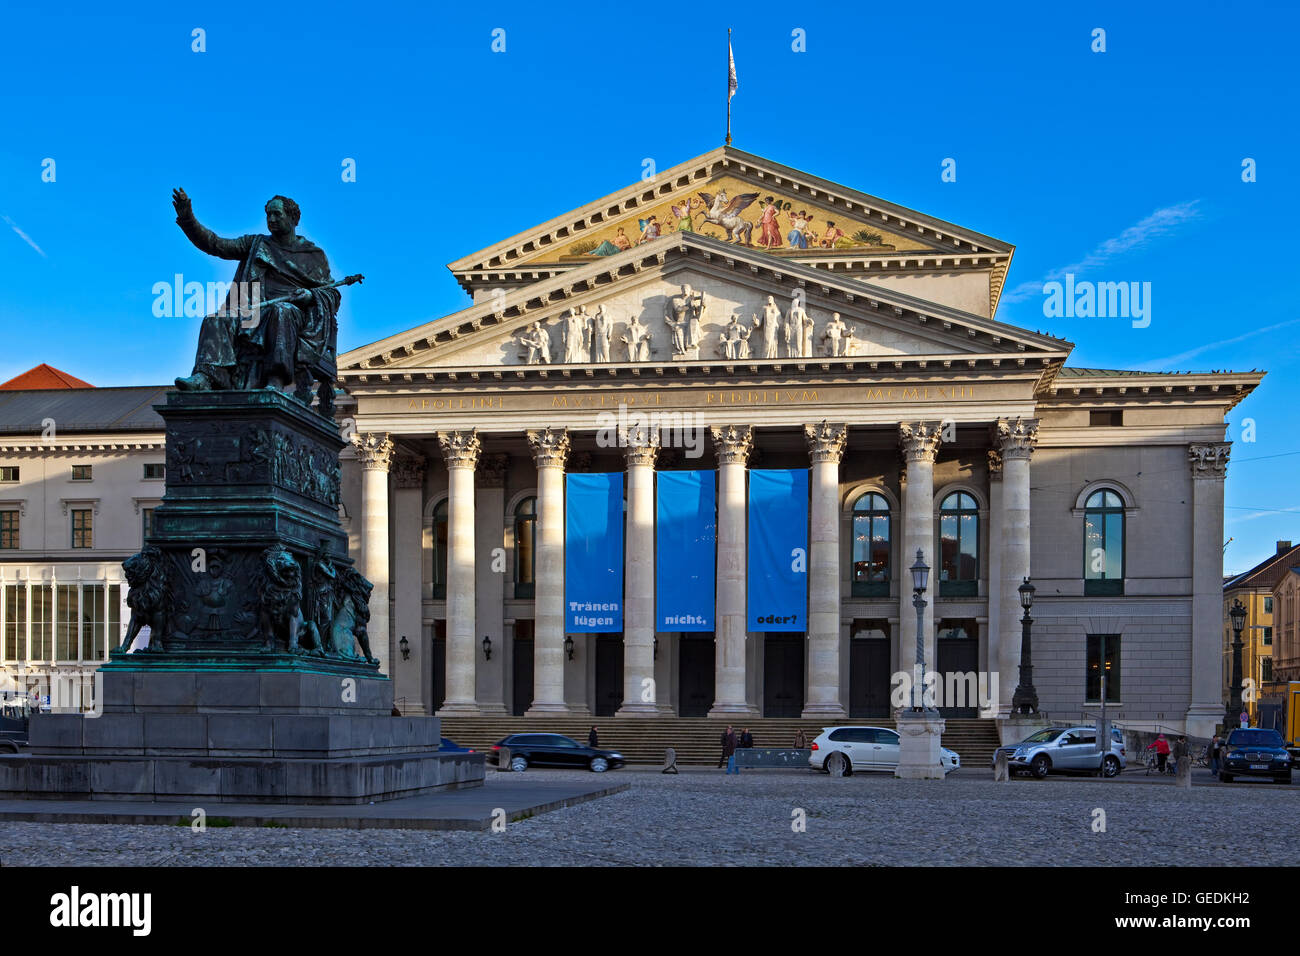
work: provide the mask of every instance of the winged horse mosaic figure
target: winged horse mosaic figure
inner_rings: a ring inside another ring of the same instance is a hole
[[[725,189],[721,189],[715,196],[703,191],[699,193],[707,208],[704,217],[704,223],[716,225],[726,230],[726,241],[742,242],[752,246],[752,232],[753,224],[742,219],[740,213],[758,198],[759,192],[741,194],[729,200]]]

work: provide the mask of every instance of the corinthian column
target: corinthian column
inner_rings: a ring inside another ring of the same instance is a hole
[[[812,467],[811,484],[811,531],[808,561],[809,587],[809,632],[807,696],[803,716],[841,718],[848,716],[840,699],[840,622],[839,465],[845,449],[847,430],[845,425],[824,423],[805,425],[804,430]]]
[[[476,714],[475,595],[475,501],[474,472],[481,449],[475,429],[467,431],[439,432],[437,437],[449,474],[446,659],[446,680],[445,699],[439,715]]]
[[[367,629],[372,653],[379,659],[379,673],[389,674],[392,656],[391,637],[389,623],[389,522],[388,473],[394,446],[387,433],[357,433],[354,442],[362,469],[362,523],[361,574],[374,585],[369,601],[370,619]]]
[[[1000,521],[1001,535],[1001,581],[999,585],[1000,622],[999,657],[999,714],[1010,714],[1012,696],[1019,681],[1019,669],[1021,658],[1021,637],[1019,588],[1031,572],[1030,517],[1030,459],[1037,440],[1038,419],[1000,419],[994,425],[994,443],[1002,461],[1002,508]]]
[[[527,437],[536,461],[538,490],[536,533],[534,696],[528,714],[563,712],[568,710],[564,695],[564,649],[565,627],[564,600],[564,469],[570,446],[567,429],[528,430]]]
[[[715,613],[715,700],[709,716],[756,713],[746,700],[746,661],[747,639],[746,596],[746,465],[752,446],[752,427],[734,426],[711,427],[719,469],[717,548],[717,593]]]
[[[627,466],[627,531],[625,545],[625,575],[626,583],[624,641],[624,693],[619,715],[655,716],[658,712],[657,701],[658,690],[654,681],[653,643],[655,635],[655,540],[654,465],[660,442],[659,430],[638,426],[628,429],[623,437]],[[649,700],[643,700],[647,690],[651,691]]]
[[[900,579],[900,630],[899,667],[911,676],[917,661],[917,619],[908,596],[911,589],[910,567],[915,563],[917,552],[921,551],[931,571],[921,636],[924,642],[927,671],[934,669],[934,608],[938,585],[938,559],[934,546],[933,507],[933,467],[941,441],[941,422],[916,421],[900,423],[900,446],[906,466],[906,481],[903,491],[903,519],[901,560],[897,573]]]
[[[422,508],[426,463],[423,457],[400,455],[393,459],[390,470],[392,489],[392,548],[393,632],[399,640],[405,635],[410,645],[410,659],[405,661],[398,659],[392,676],[394,696],[403,715],[425,715],[430,713],[431,673],[425,651],[429,650],[424,639],[423,617]]]
[[[1224,486],[1231,445],[1227,441],[1190,445],[1188,450],[1192,479],[1193,523],[1191,672],[1190,705],[1186,717],[1186,733],[1207,738],[1214,733],[1215,725],[1223,719],[1224,707],[1221,688],[1222,620],[1222,566],[1224,514]]]

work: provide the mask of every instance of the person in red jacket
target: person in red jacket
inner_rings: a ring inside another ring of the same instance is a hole
[[[1165,773],[1167,759],[1170,752],[1170,746],[1164,734],[1159,734],[1154,742],[1148,746],[1147,750],[1155,749],[1158,763],[1158,769],[1160,773]]]

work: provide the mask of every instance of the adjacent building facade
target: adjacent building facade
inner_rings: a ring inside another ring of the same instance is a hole
[[[405,710],[424,713],[883,716],[891,712],[891,677],[913,667],[919,634],[908,569],[919,550],[933,570],[920,631],[928,668],[986,676],[989,697],[946,712],[995,717],[1009,712],[1021,655],[1020,584],[1033,579],[1033,679],[1043,711],[1069,719],[1099,709],[1103,673],[1110,716],[1208,736],[1222,716],[1223,491],[1229,454],[1223,416],[1261,381],[1261,373],[1156,373],[1070,367],[1071,342],[995,319],[1012,245],[727,146],[668,170],[449,265],[475,302],[467,309],[341,355],[340,424],[354,440],[344,459],[344,520],[363,573],[375,583],[370,632]],[[753,469],[808,469],[808,619],[801,633],[750,630],[746,616],[748,479]],[[566,473],[625,472],[624,618],[620,633],[565,632]],[[656,475],[681,470],[709,472],[718,503],[709,528],[717,561],[713,632],[660,630],[655,615]]]
[[[1233,670],[1233,632],[1229,613],[1235,601],[1240,601],[1246,609],[1245,625],[1241,635],[1243,645],[1242,654],[1243,707],[1250,716],[1252,725],[1267,724],[1271,721],[1262,719],[1261,708],[1272,700],[1280,713],[1280,700],[1275,671],[1275,587],[1291,565],[1300,565],[1300,546],[1293,546],[1290,541],[1277,541],[1275,553],[1246,572],[1225,579],[1223,603],[1223,684],[1225,700],[1230,696]]]

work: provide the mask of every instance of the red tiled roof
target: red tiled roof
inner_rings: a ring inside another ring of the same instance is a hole
[[[70,389],[95,388],[91,384],[68,374],[47,364],[43,363],[25,372],[6,382],[0,384],[0,389],[17,390]]]

